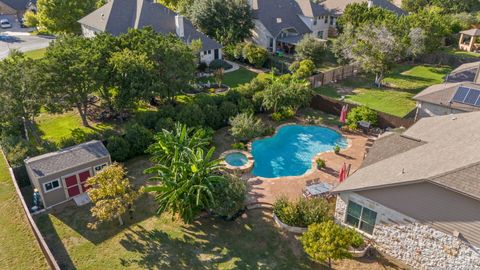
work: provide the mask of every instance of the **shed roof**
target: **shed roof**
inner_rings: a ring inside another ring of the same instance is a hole
[[[455,69],[447,76],[446,81],[451,83],[458,82],[475,82],[480,66],[480,61],[476,61],[478,62],[466,63],[461,65]]]
[[[94,140],[89,142],[84,143],[57,151],[34,157],[25,159],[25,165],[30,168],[37,178],[45,177],[49,175],[67,170],[71,168],[109,156],[109,152],[101,141]]]
[[[119,35],[127,32],[129,28],[140,29],[147,26],[151,26],[156,32],[163,34],[176,34],[175,16],[178,14],[159,3],[155,3],[150,0],[111,0],[108,3],[79,20],[79,23],[93,28],[103,32],[107,32],[113,35]],[[193,40],[202,39],[203,50],[219,49],[223,47],[218,42],[197,30],[188,19],[184,18],[184,37],[180,38],[187,44]]]
[[[468,189],[469,196],[480,199],[479,177],[477,169],[467,170],[467,169],[480,163],[480,129],[480,111],[462,114],[424,118],[407,130],[403,135],[420,140],[423,144],[398,151],[395,155],[379,160],[359,169],[346,180],[335,188],[335,192],[365,190],[425,181],[431,181],[462,193]],[[393,147],[396,142],[394,139],[390,144],[384,144],[379,151]],[[464,175],[461,183],[455,180],[460,174]]]

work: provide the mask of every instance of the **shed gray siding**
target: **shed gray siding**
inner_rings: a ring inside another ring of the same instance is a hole
[[[480,248],[480,201],[471,198],[428,182],[376,189],[357,191],[356,193],[385,206],[415,219],[432,227],[451,235],[455,230],[461,233],[466,241]]]

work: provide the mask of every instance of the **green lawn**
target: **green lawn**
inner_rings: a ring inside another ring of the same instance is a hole
[[[40,114],[36,119],[36,127],[39,132],[42,139],[50,141],[56,143],[60,142],[62,138],[66,138],[71,136],[72,130],[79,129],[86,133],[93,133],[102,131],[109,128],[113,128],[116,126],[102,123],[99,124],[90,122],[92,128],[83,127],[81,119],[79,115],[76,111],[71,111],[61,114],[50,114],[45,112]]]
[[[475,52],[469,52],[461,50],[460,50],[457,48],[452,48],[450,47],[444,50],[449,54],[456,56],[458,56],[464,58],[480,58],[480,54]]]
[[[411,98],[425,88],[434,84],[442,83],[445,75],[452,70],[450,67],[437,67],[422,65],[413,66],[409,65],[398,65],[386,77],[383,82],[387,86],[380,88],[374,86],[372,76],[361,76],[345,80],[337,84],[327,85],[316,89],[316,92],[334,98],[339,98],[343,95],[347,101],[368,106],[373,109],[401,117],[403,117],[415,108],[415,103]]]
[[[25,51],[25,55],[33,59],[40,59],[44,57],[46,50],[46,48],[42,48],[44,49],[39,49],[26,52]]]
[[[292,235],[285,235],[276,228],[269,213],[255,210],[247,212],[246,216],[238,218],[235,222],[212,218],[202,218],[189,225],[173,220],[170,215],[154,216],[155,204],[150,196],[145,195],[137,204],[134,220],[127,219],[124,228],[119,227],[116,222],[102,225],[97,231],[88,230],[86,225],[90,219],[89,206],[79,208],[74,206],[64,208],[61,212],[38,216],[37,223],[58,261],[63,269],[229,269],[307,269],[318,268],[319,265],[308,259],[301,249],[299,242],[294,239]],[[144,159],[139,158],[127,164],[130,176],[134,178],[136,184],[142,184],[145,178],[142,172],[150,163]]]
[[[49,269],[48,265],[41,251],[31,230],[12,182],[5,159],[0,154],[0,209],[1,213],[0,218],[0,269]]]
[[[242,67],[241,66],[238,70],[224,74],[224,78],[222,83],[226,84],[232,88],[236,87],[242,84],[250,82],[253,79],[258,75],[257,73],[250,71]],[[202,78],[198,81],[202,82],[206,82],[209,81],[213,84],[215,82],[213,78],[214,77],[204,77],[206,78]]]

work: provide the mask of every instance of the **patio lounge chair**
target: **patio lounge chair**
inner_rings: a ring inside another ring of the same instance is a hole
[[[317,184],[308,185],[304,188],[303,195],[305,198],[316,197],[323,197],[327,198],[331,196],[330,192],[333,188],[333,186],[327,183],[315,183]]]

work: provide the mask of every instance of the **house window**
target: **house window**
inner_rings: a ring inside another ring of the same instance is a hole
[[[209,50],[206,52],[210,55],[211,54],[211,50]]]
[[[335,19],[335,17],[331,17],[330,21],[330,25],[334,25]]]
[[[107,165],[106,163],[100,165],[94,166],[94,170],[95,174],[96,174],[103,170]]]
[[[323,37],[324,31],[320,31],[317,33],[317,37],[323,39]]]
[[[313,23],[313,25],[317,25],[317,20],[318,19],[314,18]]]
[[[328,22],[329,16],[325,16],[324,23],[327,24]]]
[[[377,215],[377,213],[352,201],[348,201],[347,212],[345,220],[345,223],[354,227],[360,230],[369,234],[373,234],[374,229]]]
[[[43,184],[44,188],[44,192],[46,193],[57,189],[60,188],[60,181],[57,179],[49,182],[47,182]]]

